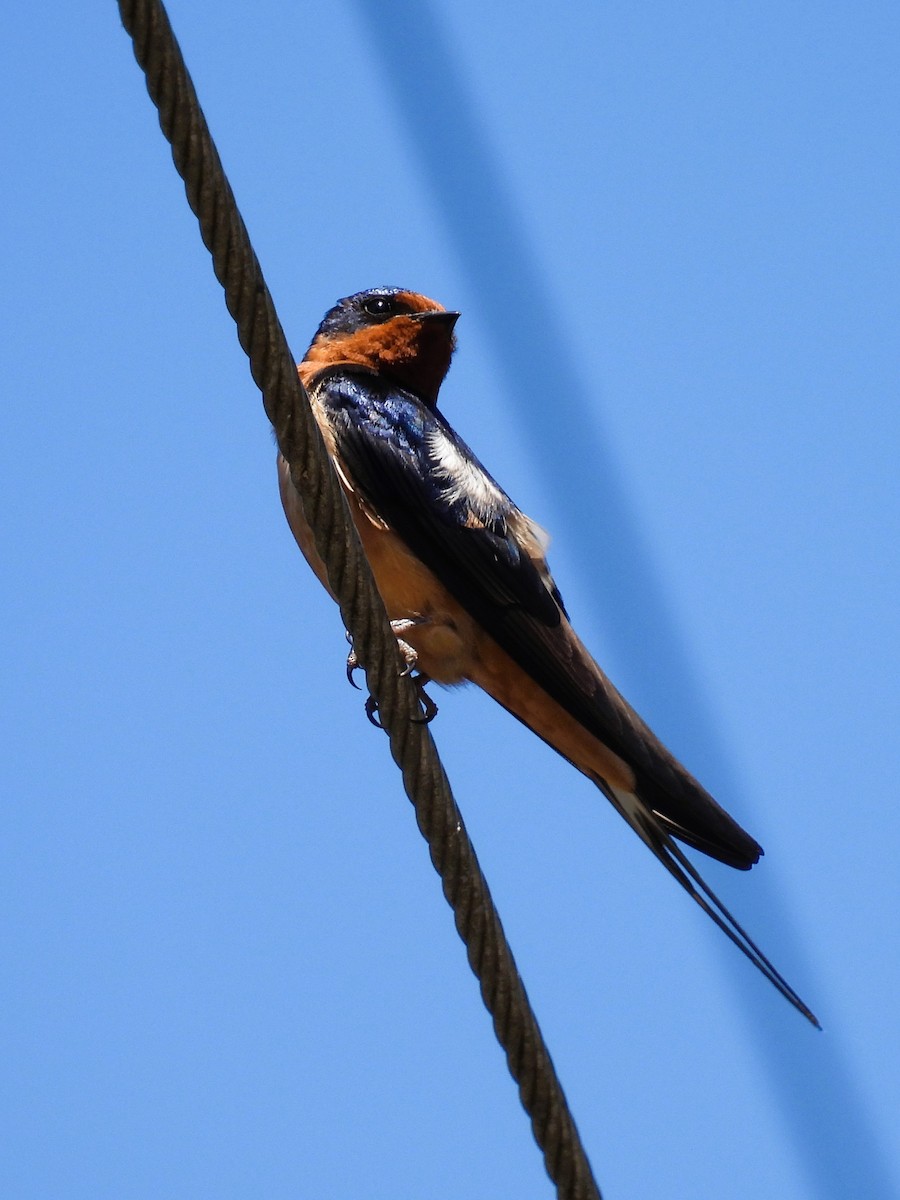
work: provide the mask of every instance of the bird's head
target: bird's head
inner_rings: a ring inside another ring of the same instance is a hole
[[[304,361],[324,366],[350,363],[363,365],[390,379],[430,404],[435,403],[440,385],[448,369],[456,343],[453,331],[459,312],[447,312],[441,305],[418,293],[394,287],[380,287],[357,293],[340,301],[324,316]]]

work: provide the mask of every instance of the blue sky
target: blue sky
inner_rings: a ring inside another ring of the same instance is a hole
[[[170,14],[295,354],[337,296],[380,283],[408,285],[463,311],[442,409],[519,504],[552,532],[551,563],[577,627],[626,696],[768,851],[749,876],[711,865],[705,873],[824,1022],[817,1035],[735,953],[681,894],[591,786],[485,698],[467,690],[439,695],[436,738],[602,1188],[608,1197],[894,1197],[900,1176],[898,773],[898,189],[900,17],[892,4],[574,4],[546,9],[474,3],[172,3]],[[303,564],[279,512],[271,435],[114,5],[16,10],[3,45],[6,425],[1,445],[2,798],[1,1190],[18,1198],[544,1197],[552,1193],[387,748],[344,679],[345,642],[337,611]]]

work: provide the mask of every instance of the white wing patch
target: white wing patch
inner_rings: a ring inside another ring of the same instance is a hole
[[[558,596],[544,556],[551,538],[543,528],[520,511],[474,460],[464,453],[442,429],[436,427],[426,435],[429,453],[435,465],[437,475],[447,482],[442,490],[444,498],[449,504],[465,502],[478,521],[488,524],[500,516],[520,549],[528,556],[538,572],[546,589],[558,602]]]
[[[548,531],[531,518],[527,517],[523,514],[523,518],[526,523],[531,534],[539,548],[541,553],[545,555],[551,543],[551,536]]]
[[[446,500],[451,504],[466,500],[480,520],[487,521],[496,516],[498,512],[507,513],[512,507],[507,497],[476,463],[462,452],[441,428],[435,428],[427,434],[428,448],[439,476],[447,482],[443,492]]]

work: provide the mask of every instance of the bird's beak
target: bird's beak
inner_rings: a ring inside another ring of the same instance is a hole
[[[432,322],[437,325],[441,325],[445,326],[448,332],[452,331],[460,315],[458,311],[433,310],[431,311],[409,314],[413,319],[424,322]]]

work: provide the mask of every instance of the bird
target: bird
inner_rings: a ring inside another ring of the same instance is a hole
[[[723,809],[656,736],[605,675],[577,635],[547,563],[545,531],[519,509],[438,409],[438,395],[456,347],[455,326],[460,314],[419,293],[399,287],[376,287],[345,297],[327,310],[298,369],[396,637],[418,684],[476,684],[591,781],[686,892],[790,1003],[819,1029],[817,1018],[709,887],[681,847],[680,843],[734,868],[748,871],[763,854],[760,844]],[[285,457],[278,453],[280,498],[292,533],[320,582],[331,591]],[[425,692],[424,715],[429,720],[437,709]]]

